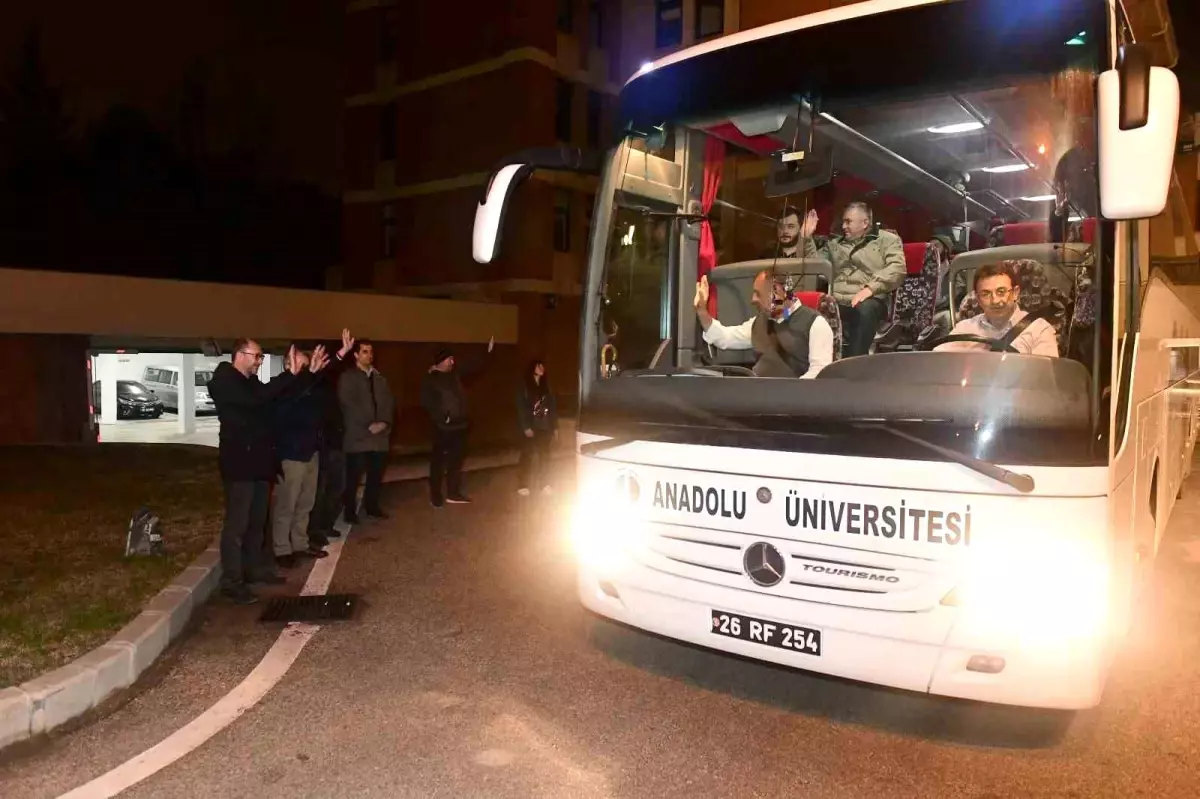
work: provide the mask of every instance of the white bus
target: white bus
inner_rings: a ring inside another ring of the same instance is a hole
[[[1181,290],[1149,264],[1149,222],[1167,203],[1178,121],[1179,85],[1169,70],[1153,66],[1110,0],[872,0],[723,37],[648,64],[623,87],[615,147],[604,154],[565,149],[524,152],[497,167],[475,217],[474,256],[482,264],[498,256],[505,206],[518,184],[540,168],[598,174],[582,323],[577,506],[572,527],[581,603],[596,614],[670,638],[806,670],[932,694],[1035,707],[1075,709],[1093,706],[1187,470],[1197,430],[1193,382],[1200,377],[1200,321]],[[856,199],[873,209],[873,224],[904,239],[908,277],[886,300],[909,339],[854,357],[837,357],[813,379],[755,377],[753,353],[710,349],[692,305],[698,276],[709,276],[718,320],[735,325],[749,317],[750,280],[762,268],[837,329],[850,313],[825,296],[831,272],[821,240]],[[933,352],[952,324],[973,312],[972,276],[980,267],[1004,262],[1019,274],[1022,307],[1055,327],[1060,357],[1022,354],[1000,339],[979,339],[980,351]],[[776,220],[817,210],[816,257],[780,258]]]

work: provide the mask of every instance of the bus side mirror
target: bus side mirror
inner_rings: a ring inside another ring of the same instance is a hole
[[[1166,206],[1173,168],[1179,117],[1180,92],[1178,80],[1171,70],[1151,66],[1149,51],[1144,45],[1125,45],[1119,57],[1117,69],[1105,71],[1099,76],[1098,89],[1100,194],[1102,216],[1112,220],[1142,219],[1157,216]]]
[[[492,174],[483,202],[477,205],[474,224],[472,246],[474,260],[481,264],[490,263],[498,254],[505,213],[510,199],[515,189],[535,170],[531,164],[522,163],[505,165]]]
[[[506,159],[492,171],[483,200],[476,208],[472,242],[473,258],[480,264],[490,263],[498,254],[506,209],[515,189],[537,169],[563,171],[595,176],[599,175],[603,158],[600,152],[567,147],[551,148],[529,148]]]

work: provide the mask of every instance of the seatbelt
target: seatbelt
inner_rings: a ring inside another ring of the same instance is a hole
[[[1011,328],[999,341],[1007,346],[1011,346],[1013,341],[1023,333],[1033,322],[1043,318],[1044,313],[1050,309],[1042,308],[1035,312],[1029,313]]]

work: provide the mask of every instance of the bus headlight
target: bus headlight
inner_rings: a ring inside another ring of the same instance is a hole
[[[1101,546],[1076,540],[1055,542],[1041,542],[1036,554],[999,550],[973,552],[962,581],[942,601],[943,605],[959,607],[962,614],[959,628],[965,634],[997,647],[1014,646],[1041,648],[1074,644],[1101,643],[1108,636],[1111,616],[1110,563]]]
[[[623,471],[615,480],[604,479],[588,482],[580,487],[571,517],[570,528],[571,543],[580,565],[600,573],[610,572],[621,560],[625,552],[640,540],[644,524],[638,509],[639,492],[635,478]]]

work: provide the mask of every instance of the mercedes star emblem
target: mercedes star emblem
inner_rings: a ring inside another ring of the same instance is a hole
[[[748,547],[745,551],[743,559],[744,568],[747,574],[756,585],[763,587],[770,587],[778,584],[783,580],[786,567],[784,557],[777,548],[767,542],[756,542]]]

